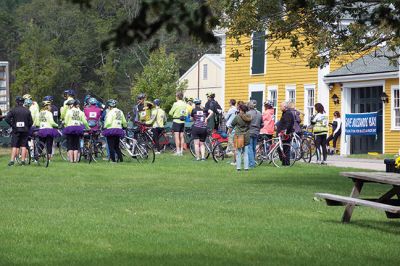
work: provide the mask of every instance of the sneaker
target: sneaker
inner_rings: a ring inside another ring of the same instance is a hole
[[[160,155],[162,153],[158,151],[155,152],[156,155]]]
[[[230,165],[236,166],[236,163],[235,162],[231,162]]]
[[[22,161],[21,164],[21,166],[26,166],[26,162],[24,161]]]
[[[321,161],[321,163],[319,164],[323,165],[327,165],[326,161]]]
[[[174,156],[180,156],[180,153],[175,152],[173,155]]]
[[[14,161],[10,161],[8,164],[8,166],[13,166],[14,165]]]
[[[194,159],[197,161],[198,161],[202,160],[199,158]]]
[[[242,170],[241,169],[237,169],[238,172]]]
[[[201,158],[201,161],[205,161],[206,159],[205,158]]]

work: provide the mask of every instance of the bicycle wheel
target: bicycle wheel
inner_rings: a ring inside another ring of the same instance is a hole
[[[67,145],[67,141],[68,140],[65,139],[61,140],[61,141],[57,143],[57,145],[59,149],[59,153],[61,157],[64,161],[68,161],[68,156]]]
[[[195,145],[195,141],[196,140],[192,139],[189,144],[189,148],[192,155],[192,156],[196,158]]]
[[[301,156],[304,162],[309,163],[311,162],[312,156],[311,146],[309,142],[306,140],[302,140],[301,146],[301,150],[302,156]]]
[[[217,163],[224,160],[226,155],[226,151],[228,146],[228,142],[220,142],[214,146],[212,153],[213,160]]]
[[[205,158],[208,159],[213,150],[213,146],[211,142],[207,142],[209,141],[207,138],[205,143],[204,141],[205,149]],[[192,139],[189,144],[189,148],[191,153],[194,158],[196,158],[195,145],[195,139]]]
[[[138,162],[143,164],[146,163],[154,163],[155,159],[155,153],[153,147],[150,145],[146,145],[137,143],[139,144],[135,145],[135,150],[134,148],[135,153],[134,153]]]
[[[129,162],[133,162],[131,161],[136,160],[136,155],[134,155],[134,148],[136,145],[137,141],[133,139],[125,137],[121,139],[119,144],[122,155],[124,161]]]
[[[255,160],[258,166],[262,164],[265,158],[267,157],[264,150],[264,144],[265,143],[261,142],[257,144],[256,149],[256,153]]]
[[[296,162],[297,155],[297,151],[294,149],[292,147],[289,143],[282,143],[282,148],[278,145],[274,151],[273,152],[272,157],[272,161],[273,163],[276,167],[291,166]],[[284,151],[288,152],[286,153],[286,155]]]
[[[49,156],[47,150],[46,144],[40,141],[37,141],[34,145],[34,149],[35,159],[38,165],[43,165],[47,168],[49,164]]]

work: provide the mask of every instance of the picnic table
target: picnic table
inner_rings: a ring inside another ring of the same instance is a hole
[[[342,222],[346,223],[350,222],[352,215],[355,206],[366,206],[385,211],[387,218],[400,218],[400,174],[396,173],[380,172],[343,172],[339,175],[352,179],[354,185],[349,197],[325,193],[315,193],[316,197],[325,199],[328,206],[346,206],[342,217]],[[371,183],[388,185],[392,186],[389,190],[378,198],[362,199],[359,198],[360,194],[365,183]]]

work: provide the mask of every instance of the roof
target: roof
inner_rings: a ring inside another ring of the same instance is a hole
[[[208,59],[215,64],[218,68],[223,69],[224,63],[224,62],[222,59],[222,55],[220,54],[204,54],[197,62],[193,64],[191,68],[186,71],[180,78],[179,81],[184,80],[189,73],[194,70],[197,66],[198,62],[200,62],[207,58]]]
[[[397,62],[391,62],[389,57],[393,57],[396,56],[396,53],[385,48],[381,48],[356,60],[332,72],[325,76],[326,78],[342,76],[360,75],[371,74],[383,73],[388,72],[399,72],[399,67]]]

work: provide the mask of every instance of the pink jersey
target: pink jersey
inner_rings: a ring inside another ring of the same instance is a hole
[[[100,120],[102,111],[101,108],[98,107],[94,105],[92,105],[83,109],[87,120],[92,130],[99,130],[100,128]]]
[[[264,134],[273,135],[274,131],[275,122],[274,119],[274,109],[267,109],[262,115],[263,122],[264,126],[263,127],[260,131],[261,134]]]

